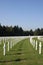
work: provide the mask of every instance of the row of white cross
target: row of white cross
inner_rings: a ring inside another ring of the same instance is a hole
[[[4,42],[3,50],[3,54],[5,57],[6,53],[6,44]],[[12,40],[10,44],[8,41],[8,45],[7,48],[8,46],[8,50],[9,52],[10,48],[12,48]]]
[[[36,41],[32,39],[34,38],[30,37],[30,42],[32,45],[34,49],[34,46],[37,51],[38,47],[39,47],[39,54],[41,54],[41,50],[42,46],[41,42],[39,42],[39,46],[38,45],[38,41],[36,39]]]
[[[17,38],[13,39],[13,43],[11,39],[9,43],[9,40],[8,42],[6,38],[4,43],[3,41],[4,44],[3,47],[3,54],[5,57],[6,53],[6,41],[7,41],[7,49],[9,52],[10,48],[11,48],[17,43],[22,40],[26,38],[25,37],[23,38]],[[2,40],[4,41],[4,39]]]
[[[30,42],[33,45],[33,47],[35,47],[36,51],[38,47],[38,43],[37,40],[35,41],[35,40],[34,41],[32,37],[30,37]],[[9,41],[7,41],[7,44],[8,46],[7,47],[8,48],[8,52],[10,50],[10,48],[12,48],[12,46],[14,46],[15,42],[14,41],[12,42],[10,39],[10,42]],[[5,44],[3,45],[3,54],[5,56],[6,55],[6,42],[3,42]],[[24,37],[23,38],[22,37],[18,39],[18,38],[15,38],[16,43],[23,39],[27,37]],[[39,42],[39,54],[41,54],[41,42]],[[3,39],[4,40],[4,39]],[[6,41],[6,40],[5,41]],[[14,43],[13,42],[14,42]]]

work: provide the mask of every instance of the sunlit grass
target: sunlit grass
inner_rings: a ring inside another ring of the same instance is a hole
[[[0,46],[0,65],[43,65],[43,54],[39,55],[38,53],[33,47],[30,43],[29,38],[24,40],[23,40],[19,42],[12,47],[12,49],[10,49],[9,53],[6,48],[6,55],[7,56],[3,56],[3,41],[2,44]],[[7,47],[7,41],[6,43],[6,47]]]

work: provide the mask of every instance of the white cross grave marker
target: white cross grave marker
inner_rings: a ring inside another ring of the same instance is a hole
[[[11,49],[12,47],[12,42],[11,40],[10,47]]]
[[[37,49],[37,40],[36,42],[36,51]]]
[[[4,42],[3,50],[3,54],[5,57],[5,53],[6,49],[5,51],[6,47]]]
[[[33,40],[33,49],[35,46],[35,40]]]
[[[9,41],[8,43],[8,52],[9,50]]]
[[[41,54],[41,41],[39,44],[39,54]]]

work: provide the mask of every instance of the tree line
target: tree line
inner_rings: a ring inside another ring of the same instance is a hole
[[[33,35],[31,36],[36,35],[43,35],[43,28],[39,29],[41,28],[38,28],[33,31],[32,29],[28,31],[24,31],[22,28],[22,27],[17,26],[11,27],[13,26],[4,26],[3,24],[3,27],[0,23],[0,36],[26,36]]]

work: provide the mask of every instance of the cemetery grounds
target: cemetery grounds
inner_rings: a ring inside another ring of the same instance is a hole
[[[31,37],[29,36],[27,37],[0,37],[0,65],[43,65],[43,37],[39,37],[41,38],[39,40],[38,37],[34,37],[31,39],[36,41],[31,43],[30,40]],[[41,54],[39,54],[39,44],[41,41]],[[36,45],[33,45],[34,42],[35,44],[37,39],[37,51],[36,49]],[[6,45],[5,50],[5,56],[4,53],[4,43]],[[8,49],[8,41],[9,43],[9,52]],[[12,44],[11,45],[11,43],[12,43]]]

